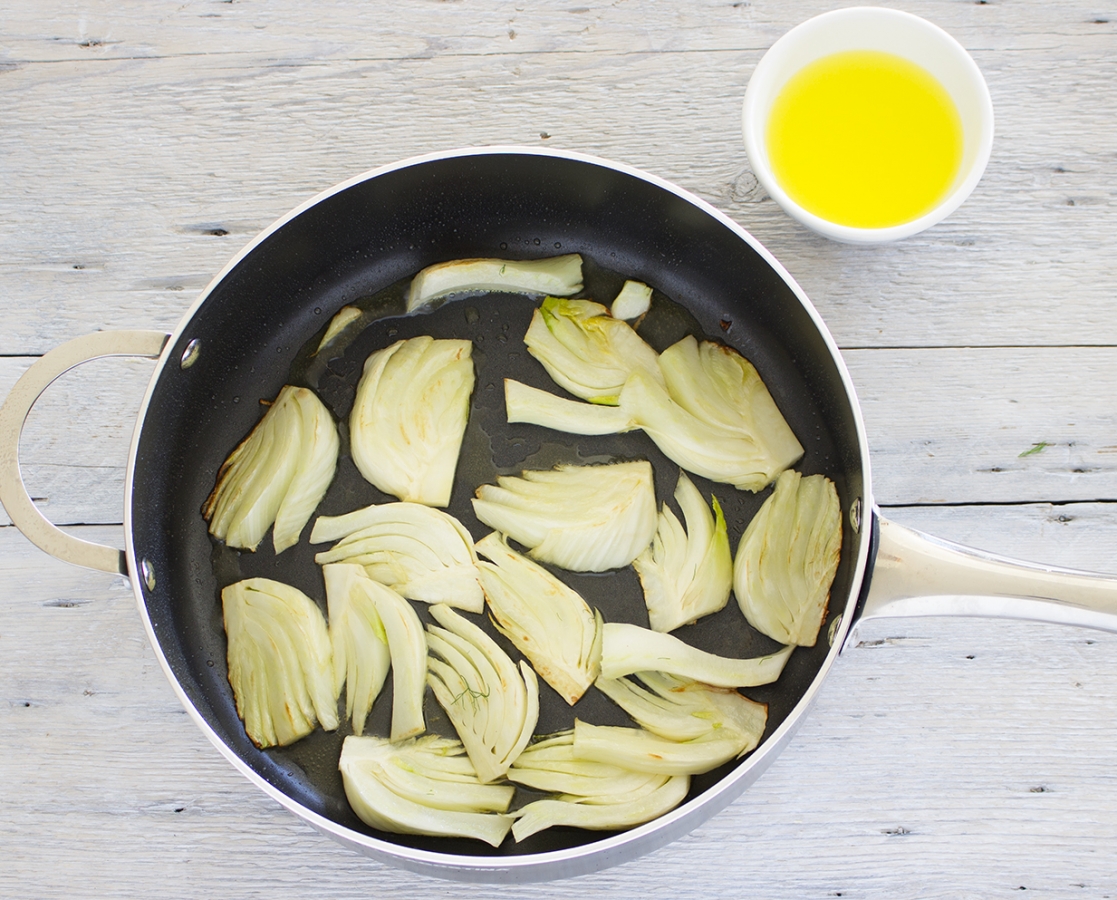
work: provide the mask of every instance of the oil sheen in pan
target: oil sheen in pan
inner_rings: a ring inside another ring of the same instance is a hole
[[[562,463],[588,464],[647,458],[653,465],[658,504],[671,499],[680,470],[641,432],[600,436],[577,436],[505,421],[503,378],[513,378],[559,395],[563,394],[527,350],[522,340],[538,300],[521,295],[492,293],[459,296],[428,313],[404,314],[409,278],[348,304],[362,309],[363,315],[320,353],[316,351],[328,322],[301,348],[292,365],[288,382],[313,388],[337,418],[342,440],[337,475],[314,516],[339,515],[371,504],[395,501],[363,479],[349,455],[347,421],[366,357],[398,340],[424,335],[471,340],[477,380],[448,512],[458,518],[477,541],[491,530],[474,517],[470,501],[477,486],[526,469],[547,469]],[[334,820],[360,831],[371,831],[348,808],[337,767],[341,742],[352,729],[346,722],[335,732],[316,731],[290,746],[263,751],[320,797]],[[239,579],[256,576],[276,578],[298,586],[325,608],[323,578],[312,556],[329,545],[308,545],[309,524],[299,544],[276,558],[267,535],[256,553],[240,552],[214,542],[212,560],[218,590]],[[598,575],[551,568],[608,621],[648,625],[640,582],[631,566]],[[720,655],[743,658],[771,652],[780,645],[748,626],[733,597],[724,610],[674,632],[689,643]],[[824,659],[830,612],[815,648],[798,648],[777,684],[741,691],[752,699],[769,704],[768,734],[786,717]],[[575,717],[599,724],[632,724],[621,710],[592,687],[572,709],[541,679],[539,735],[572,727]],[[716,341],[726,336],[706,335],[687,309],[654,290],[651,308],[639,325],[639,333],[658,353],[688,334]],[[725,513],[732,550],[770,490],[755,494],[691,475],[704,497],[716,495]],[[584,266],[585,288],[580,295],[608,305],[626,279],[587,260]],[[488,846],[470,840],[382,835],[385,839],[452,853],[494,853]],[[366,723],[367,734],[387,735],[390,725],[392,688],[390,675]],[[556,849],[556,828],[517,844],[506,840],[499,853],[520,853]],[[456,738],[453,728],[429,691],[424,704],[428,731]],[[797,467],[806,473],[821,471],[831,456],[825,441],[806,441],[807,455]],[[468,615],[517,660],[521,656],[485,617]],[[714,784],[733,764],[692,779],[691,796]],[[585,843],[601,834],[565,830],[565,845]],[[535,792],[517,787],[514,808],[539,797]],[[424,623],[432,621],[425,603],[412,603]],[[215,625],[220,628],[220,596],[215,607]]]

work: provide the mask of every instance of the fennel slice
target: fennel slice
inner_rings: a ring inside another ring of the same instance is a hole
[[[611,679],[599,678],[595,685],[619,706],[644,729],[666,739],[682,742],[696,740],[718,733],[724,735],[732,732],[741,736],[743,748],[752,749],[762,736],[767,722],[767,705],[750,700],[732,689],[717,687],[677,678],[657,672],[644,671],[637,674],[643,686],[627,678]]]
[[[258,747],[290,744],[309,733],[319,721],[328,731],[337,728],[337,698],[330,645],[324,617],[315,602],[298,590],[268,579],[254,578],[228,585],[222,592],[223,616],[227,638],[228,676],[238,711],[249,736]]]
[[[471,259],[456,260],[432,265],[420,271],[411,281],[406,308],[409,313],[422,309],[438,299],[457,293],[494,291],[541,295],[569,296],[582,290],[582,257],[578,254],[567,254],[562,256],[531,260]]]
[[[613,318],[606,307],[589,300],[569,300],[549,296],[535,311],[524,338],[529,353],[541,363],[555,383],[581,399],[616,407],[621,389],[632,371],[641,371],[662,382],[657,354],[625,321]]]
[[[747,527],[739,545],[734,567],[734,590],[743,613],[753,627],[776,640],[803,646],[813,646],[826,614],[830,590],[840,558],[842,536],[840,508],[835,485],[822,475],[803,476],[791,469],[780,475],[774,491]]]
[[[461,744],[432,736],[396,743],[379,738],[349,736],[343,743],[339,766],[346,795],[355,813],[370,827],[394,833],[475,838],[498,847],[511,828],[512,818],[502,813],[512,798],[507,786],[481,784],[474,775],[471,782],[463,785],[460,764]],[[453,770],[448,778],[440,777],[438,767],[440,757],[453,762]]]
[[[532,424],[571,434],[592,435],[602,435],[627,432],[639,427],[628,413],[616,407],[569,400],[529,386],[507,377],[504,381],[507,422]]]
[[[680,471],[674,495],[686,520],[686,530],[666,503],[660,511],[655,539],[633,562],[642,585],[651,627],[654,631],[667,632],[723,609],[728,601],[733,579],[733,563],[724,516],[716,498],[712,497],[713,511],[685,473]]]
[[[469,412],[469,402],[475,379],[469,340],[437,340],[425,335],[396,343],[367,357],[349,420],[352,458],[363,476],[376,487],[401,499],[433,506],[447,506]]]
[[[697,418],[722,430],[755,440],[772,462],[771,481],[781,471],[796,463],[805,451],[784,418],[755,367],[734,349],[711,341],[698,342],[691,334],[664,351],[658,360],[671,398]]]
[[[713,731],[699,738],[683,742],[669,740],[642,729],[629,727],[596,725],[575,720],[573,752],[575,757],[615,765],[636,771],[664,775],[693,775],[708,772],[755,748],[759,739],[729,729]]]
[[[361,591],[373,605],[382,625],[390,654],[393,688],[392,716],[390,733],[392,741],[398,741],[422,733],[426,728],[423,711],[427,664],[427,644],[421,621],[408,602],[397,593],[368,577],[361,567],[343,564],[331,565],[345,565],[350,571],[352,589]]]
[[[503,650],[479,628],[445,605],[431,606],[431,614],[440,625],[428,625],[428,642],[432,655],[429,661],[428,683],[456,729],[481,782],[490,782],[502,777],[530,738],[538,718],[538,689],[532,669],[522,664],[519,670]]]
[[[542,567],[512,550],[501,535],[495,532],[477,543],[476,550],[491,562],[478,562],[481,581],[495,625],[532,664],[537,673],[572,706],[596,679],[600,669],[601,637],[603,629],[600,614],[590,608],[579,594]]]
[[[316,355],[332,343],[353,323],[364,315],[360,309],[352,306],[344,306],[333,316],[315,352]]]
[[[657,523],[652,467],[646,460],[587,466],[562,465],[551,471],[524,471],[520,478],[501,476],[497,485],[481,485],[472,504],[478,520],[528,547],[532,557],[570,570],[599,572],[626,566],[652,541]]]
[[[472,537],[458,520],[443,511],[417,503],[398,502],[370,506],[339,517],[319,517],[311,531],[311,544],[341,538],[335,546],[316,555],[317,563],[351,562],[365,566],[368,575],[409,599],[429,603],[443,603],[477,613],[483,612],[484,600],[479,582]]]
[[[361,736],[370,710],[386,679],[391,663],[387,634],[369,594],[362,588],[363,569],[354,565],[335,564],[323,566],[329,621],[329,634],[333,651],[335,690],[339,692],[343,685],[346,690],[346,717],[352,721],[354,733]]]
[[[676,637],[627,623],[606,623],[603,630],[601,673],[604,678],[617,678],[637,672],[648,671],[664,672],[685,679],[725,688],[758,686],[771,683],[777,680],[794,648],[790,645],[768,655],[747,659],[723,657],[697,649]]]
[[[324,496],[335,474],[340,443],[337,428],[330,413],[320,399],[308,388],[295,388],[293,398],[301,418],[300,443],[296,468],[274,517],[273,544],[277,554],[297,543],[303,529]]]
[[[651,304],[652,288],[641,282],[627,279],[611,305],[611,313],[614,318],[625,320],[635,320],[647,313]]]

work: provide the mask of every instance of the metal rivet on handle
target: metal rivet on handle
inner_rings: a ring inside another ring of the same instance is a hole
[[[851,525],[855,533],[859,532],[861,526],[862,510],[862,500],[859,498],[855,500],[850,509],[850,519]]]
[[[180,364],[181,368],[185,370],[194,364],[197,360],[200,354],[200,348],[201,344],[199,339],[192,339],[187,345],[181,358]]]
[[[156,580],[154,568],[152,564],[148,559],[144,558],[141,562],[140,568],[144,582],[149,590],[154,590],[156,584]]]

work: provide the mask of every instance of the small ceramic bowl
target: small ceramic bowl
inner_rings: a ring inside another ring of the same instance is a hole
[[[796,26],[777,41],[760,60],[749,82],[743,105],[743,130],[746,150],[755,175],[774,200],[793,218],[828,238],[848,243],[873,244],[888,242],[911,236],[941,221],[966,199],[981,177],[990,155],[993,137],[993,110],[988,88],[975,62],[961,45],[942,29],[919,17],[901,11],[872,7],[853,7],[825,13]],[[885,228],[861,228],[834,223],[811,213],[791,199],[774,176],[767,153],[766,129],[773,103],[788,80],[807,64],[831,54],[853,50],[877,50],[900,56],[922,67],[940,82],[953,99],[961,119],[963,134],[962,163],[952,187],[934,208],[914,220]]]

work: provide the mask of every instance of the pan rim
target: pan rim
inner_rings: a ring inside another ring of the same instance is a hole
[[[222,755],[253,784],[297,816],[342,843],[390,863],[425,874],[473,881],[514,882],[547,880],[592,872],[632,858],[674,841],[732,802],[761,774],[790,739],[815,700],[849,633],[869,560],[868,528],[873,505],[868,443],[858,398],[840,350],[812,302],[783,265],[750,233],[707,201],[664,179],[634,167],[581,152],[510,145],[499,145],[436,151],[371,169],[320,192],[273,222],[235,254],[192,303],[173,330],[145,391],[131,440],[125,477],[124,535],[128,574],[147,636],[163,672],[190,717]],[[678,197],[720,223],[757,253],[793,292],[822,339],[841,380],[849,405],[857,440],[862,482],[860,540],[849,591],[839,619],[829,635],[830,649],[810,685],[780,725],[744,762],[710,788],[668,813],[643,825],[575,847],[516,856],[471,856],[424,850],[390,842],[343,826],[303,806],[256,773],[208,724],[174,674],[148,614],[140,565],[133,537],[133,505],[134,479],[141,435],[151,401],[173,352],[200,308],[223,280],[248,255],[289,222],[326,200],[356,185],[402,170],[447,159],[503,155],[522,155],[568,160],[598,166],[643,181]]]

